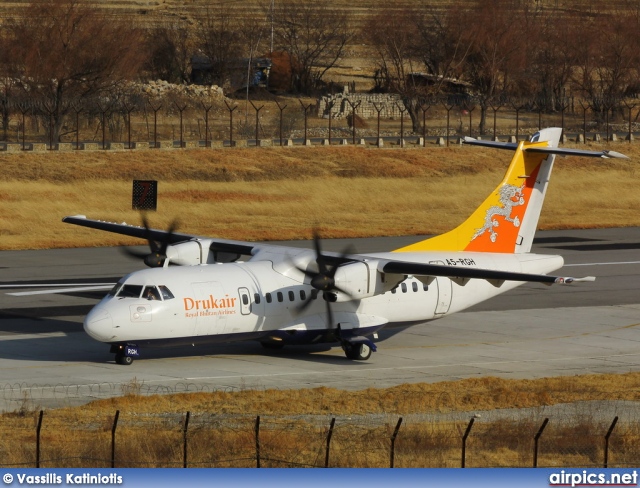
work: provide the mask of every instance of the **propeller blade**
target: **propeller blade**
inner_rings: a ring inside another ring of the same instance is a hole
[[[167,258],[167,252],[168,246],[172,243],[174,234],[178,227],[178,221],[177,219],[172,222],[161,240],[152,239],[151,229],[146,214],[142,214],[141,218],[143,226],[145,230],[144,234],[149,246],[150,252],[143,252],[124,247],[121,252],[135,258],[142,259],[147,267],[163,267]]]

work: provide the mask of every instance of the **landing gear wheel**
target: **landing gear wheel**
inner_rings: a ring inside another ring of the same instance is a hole
[[[126,356],[122,354],[116,354],[115,359],[116,363],[122,365],[131,365],[133,361],[133,358],[129,356]]]
[[[260,342],[263,348],[267,349],[268,350],[279,350],[283,348],[284,344],[281,342]]]
[[[353,345],[348,345],[344,348],[347,359],[358,360],[365,360],[369,359],[372,353],[371,347],[366,344],[357,344]]]

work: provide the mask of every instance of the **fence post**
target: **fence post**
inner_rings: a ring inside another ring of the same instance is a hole
[[[579,103],[582,108],[583,114],[583,143],[586,144],[587,140],[586,132],[587,130],[587,122],[586,117],[587,109],[589,108],[589,104],[585,105],[582,99],[581,100],[580,98]]]
[[[264,109],[264,105],[260,106],[258,109],[250,99],[250,103],[255,110],[256,112],[255,133],[255,147],[259,146],[259,112],[263,107]]]
[[[377,134],[376,143],[377,147],[381,147],[380,129],[380,125],[381,111],[383,110],[384,106],[378,107],[376,103],[372,103],[377,113]]]
[[[115,468],[115,438],[117,425],[119,417],[119,410],[116,410],[114,421],[112,426],[111,445],[111,469]]]
[[[157,149],[157,115],[158,111],[162,108],[162,105],[160,105],[156,106],[151,103],[149,103],[149,104],[151,108],[154,113],[154,149]]]
[[[445,102],[443,102],[443,106],[447,111],[447,118],[446,139],[446,146],[449,147],[450,127],[450,112],[454,106],[453,104],[449,105]]]
[[[184,140],[183,135],[183,113],[186,108],[187,108],[187,104],[185,104],[179,105],[176,101],[174,104],[178,110],[180,115],[179,114],[180,120],[180,148],[183,148],[184,144],[183,143]]]
[[[629,143],[631,143],[633,138],[632,135],[632,111],[635,107],[637,105],[633,104],[630,104],[625,101],[623,101],[624,104],[629,111],[628,126],[628,139]]]
[[[209,111],[211,110],[212,106],[213,105],[205,105],[204,102],[200,102],[205,112],[205,148],[209,147],[208,133],[209,131],[208,119]]]
[[[537,469],[538,461],[538,450],[539,440],[545,428],[549,421],[549,418],[545,418],[541,426],[536,434],[534,438],[534,450],[533,467]]]
[[[359,101],[356,103],[351,102],[350,100],[346,100],[349,105],[351,106],[352,110],[352,144],[355,145],[356,133],[356,109],[360,106],[361,102]]]
[[[44,412],[42,409],[39,414],[39,417],[36,430],[36,468],[40,468],[40,444],[41,436],[40,436],[43,418],[43,414]]]
[[[431,104],[421,104],[421,108],[423,115],[423,147],[426,147],[426,115],[427,111],[431,108]]]
[[[25,103],[21,103],[19,104],[18,105],[19,109],[22,115],[22,151],[26,150],[26,144],[25,140],[26,126],[25,118],[26,112],[31,108]]]
[[[332,110],[335,102],[331,101],[328,105],[329,109],[328,120],[328,143],[330,147],[331,145],[332,131]]]
[[[330,423],[329,431],[328,432],[326,444],[325,461],[325,468],[329,467],[330,445],[331,440],[335,423],[335,417],[333,417]]]
[[[304,140],[303,145],[307,146],[307,141],[308,139],[307,135],[308,129],[308,110],[313,106],[310,103],[307,107],[300,99],[299,102],[303,109],[304,113]]]
[[[183,431],[183,467],[186,468],[188,467],[188,457],[187,459],[188,453],[188,427],[190,416],[189,410],[186,414],[186,416]]]
[[[469,117],[469,137],[472,137],[472,112],[475,110],[476,106],[471,104],[470,102],[465,102],[464,105],[465,110],[467,110]]]
[[[618,416],[616,416],[613,421],[606,435],[605,436],[605,440],[604,461],[604,468],[608,468],[608,459],[609,443],[609,439],[618,421]]]
[[[279,102],[277,101],[276,100],[276,105],[277,105],[280,111],[279,132],[280,146],[284,145],[283,144],[283,133],[282,135],[283,129],[283,112],[287,105],[281,106]]]
[[[491,102],[491,107],[493,111],[493,139],[494,141],[498,141],[497,128],[497,113],[502,107],[502,105],[495,105]]]
[[[462,449],[461,468],[465,468],[466,458],[466,441],[469,434],[474,423],[475,418],[471,418],[466,430],[462,438]]]
[[[227,102],[225,99],[225,104],[227,107],[229,111],[230,115],[230,147],[234,147],[233,136],[233,111],[235,111],[238,107],[237,105],[232,108],[231,107]]]
[[[390,462],[390,468],[394,468],[395,448],[395,441],[402,423],[403,419],[404,418],[400,417],[397,423],[393,435],[392,433],[391,441]]]
[[[260,417],[259,414],[256,418],[255,427],[255,434],[256,456],[256,467],[259,468],[261,467],[260,456],[260,444],[259,437],[260,421]]]
[[[400,146],[401,148],[405,147],[404,142],[404,113],[408,110],[403,106],[401,107],[400,105],[396,103],[396,105],[399,109],[401,114],[401,119],[400,140]]]
[[[82,108],[75,105],[74,104],[73,109],[76,115],[75,121],[76,129],[76,145],[75,149],[78,150],[80,149],[79,142],[79,115],[82,111],[83,109]]]

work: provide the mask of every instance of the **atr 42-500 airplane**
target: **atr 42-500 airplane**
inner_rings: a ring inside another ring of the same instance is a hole
[[[143,258],[150,269],[136,271],[122,278],[84,319],[84,330],[94,339],[109,344],[118,364],[131,364],[144,347],[255,340],[272,349],[287,345],[329,343],[340,345],[349,359],[366,360],[376,348],[377,332],[384,327],[405,326],[429,321],[460,311],[528,282],[567,284],[576,281],[592,281],[594,277],[576,278],[546,275],[564,265],[562,256],[530,254],[532,243],[556,155],[627,157],[609,150],[601,152],[558,148],[562,129],[548,128],[517,144],[466,139],[466,143],[510,150],[516,152],[503,180],[466,221],[452,231],[391,252],[366,254],[323,252],[316,235],[313,250],[202,237],[179,233],[142,227],[91,220],[83,216],[64,217],[64,222],[149,240],[152,252]]]

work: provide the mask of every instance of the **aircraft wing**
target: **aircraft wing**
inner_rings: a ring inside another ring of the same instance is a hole
[[[422,276],[447,277],[454,279],[484,279],[494,283],[499,283],[505,281],[537,282],[547,284],[568,284],[581,281],[594,281],[595,277],[578,278],[513,272],[478,268],[416,263],[391,260],[381,260],[377,270],[386,273],[405,275]]]
[[[97,220],[87,219],[84,215],[63,217],[63,222],[118,234],[145,239],[149,239],[157,241],[163,241],[168,240],[170,244],[175,244],[181,242],[188,241],[195,238],[204,238],[199,236],[155,229],[147,229],[144,227],[131,225],[124,223],[121,224]],[[236,254],[251,255],[255,245],[249,242],[218,239],[213,239],[211,246],[212,251]]]

